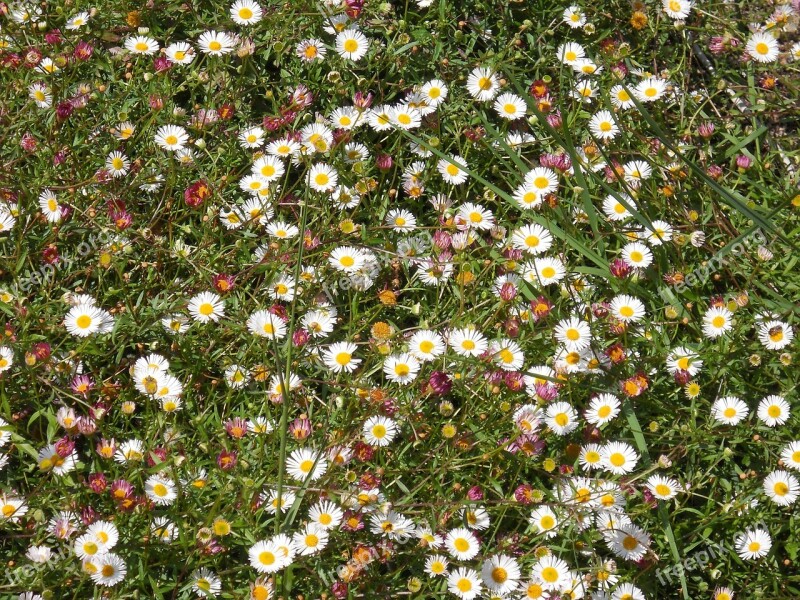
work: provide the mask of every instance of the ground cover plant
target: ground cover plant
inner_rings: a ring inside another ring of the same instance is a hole
[[[800,598],[800,474],[795,326],[798,318],[800,7],[797,2],[471,0],[149,1],[0,3],[0,543],[0,599],[362,598],[607,600]]]

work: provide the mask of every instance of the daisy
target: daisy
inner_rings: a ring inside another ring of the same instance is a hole
[[[106,160],[105,166],[113,178],[123,177],[128,171],[130,167],[130,161],[122,152],[116,151],[112,151],[108,156]]]
[[[499,80],[497,76],[491,69],[479,67],[473,70],[468,77],[466,85],[468,92],[476,99],[484,102],[492,100],[497,95],[499,87]]]
[[[771,395],[762,399],[757,408],[757,416],[764,424],[770,427],[774,427],[778,425],[782,425],[789,419],[790,413],[790,406],[783,397],[776,395]]]
[[[527,107],[523,99],[511,93],[504,93],[497,97],[495,101],[494,108],[501,118],[508,120],[515,120],[524,117],[526,112]]]
[[[758,325],[758,337],[760,342],[769,350],[780,350],[791,344],[794,337],[793,330],[789,324],[776,320],[764,321]]]
[[[461,156],[454,156],[449,159],[442,158],[437,163],[437,169],[444,181],[452,185],[459,185],[463,183],[468,179],[468,173],[463,169],[455,164],[466,166],[466,162]]]
[[[127,50],[135,54],[154,55],[159,49],[159,45],[157,41],[147,36],[141,35],[132,37],[126,39],[124,45]]]
[[[169,61],[174,64],[188,65],[194,60],[195,56],[194,48],[187,42],[176,42],[166,47],[165,52],[166,56]]]
[[[238,0],[230,7],[230,13],[231,17],[236,24],[244,26],[251,25],[259,22],[263,16],[263,11],[260,5],[250,0]]]
[[[131,138],[136,129],[134,124],[129,121],[123,121],[118,123],[115,128],[111,130],[114,137],[120,140],[126,140]]]
[[[646,598],[642,591],[631,583],[624,583],[615,588],[610,600],[646,600]]]
[[[676,496],[679,490],[679,484],[675,479],[655,474],[649,477],[646,483],[647,489],[657,498],[661,500],[668,500]]]
[[[470,530],[463,528],[455,528],[447,533],[445,540],[445,547],[447,551],[453,558],[464,561],[470,560],[478,554],[480,547],[479,541]]]
[[[649,535],[643,529],[631,524],[621,525],[618,529],[607,532],[607,541],[612,552],[626,560],[637,561],[644,557],[648,550],[651,542]]]
[[[577,82],[571,93],[571,96],[586,104],[591,103],[593,99],[597,96],[598,89],[596,84],[588,79],[584,79]]]
[[[299,42],[295,49],[295,52],[298,57],[305,62],[311,62],[322,59],[326,56],[327,50],[322,41],[316,38],[309,38]]]
[[[409,384],[415,379],[420,368],[420,363],[411,353],[402,353],[404,354],[390,356],[385,359],[383,366],[383,371],[388,380],[405,385]]]
[[[448,574],[447,570],[448,564],[447,558],[441,555],[435,554],[428,557],[426,560],[424,571],[431,577],[442,576],[447,576]]]
[[[749,39],[745,47],[747,54],[755,60],[762,63],[767,63],[775,61],[777,59],[779,52],[778,42],[772,34],[768,32],[756,32]]]
[[[338,174],[334,168],[324,163],[318,163],[313,165],[309,171],[307,178],[309,186],[314,190],[320,192],[332,192],[338,183]]]
[[[559,523],[556,515],[550,507],[546,505],[541,505],[534,509],[531,513],[529,521],[537,530],[541,534],[548,538],[554,537],[557,533]]]
[[[674,20],[684,20],[688,16],[693,4],[691,0],[663,0],[662,5],[663,9],[667,15]]]
[[[156,474],[149,477],[145,483],[145,492],[148,498],[155,504],[164,506],[172,504],[177,497],[175,483],[159,474]]]
[[[494,593],[502,596],[513,591],[518,587],[521,576],[521,571],[519,565],[515,559],[509,556],[500,554],[484,560],[482,565],[481,574],[484,585]]]
[[[29,96],[36,104],[39,108],[49,108],[52,104],[52,94],[49,87],[42,83],[37,82],[28,87],[28,92]]]
[[[741,399],[731,396],[726,396],[717,399],[712,406],[711,412],[716,421],[728,425],[736,425],[746,418],[749,412],[747,405]]]
[[[264,141],[265,133],[264,129],[257,126],[255,126],[242,130],[239,134],[238,138],[242,147],[250,149],[258,148],[262,146]]]
[[[359,249],[348,246],[343,246],[335,249],[331,254],[329,258],[329,263],[338,270],[348,273],[353,273],[363,268],[366,263],[366,255]]]
[[[634,90],[634,92],[639,100],[643,102],[651,102],[659,99],[666,93],[666,81],[655,77],[650,77],[641,81]]]
[[[206,568],[201,568],[192,573],[192,588],[200,597],[216,596],[221,590],[221,580],[214,572]]]
[[[55,223],[59,222],[62,217],[62,210],[55,193],[48,189],[44,189],[40,194],[38,198],[39,206],[48,222]]]
[[[627,183],[633,187],[638,187],[641,181],[648,179],[653,171],[647,162],[640,160],[635,160],[627,163],[623,166],[624,174],[624,178]]]
[[[658,246],[672,239],[672,226],[667,222],[660,220],[654,220],[645,232],[645,240],[654,246]]]
[[[588,58],[579,58],[570,65],[576,73],[583,75],[592,75],[599,74],[603,69],[603,67],[598,65],[592,60]]]
[[[408,343],[408,349],[410,353],[422,362],[430,361],[443,354],[445,347],[444,340],[440,334],[430,330],[419,330],[412,335]]]
[[[544,421],[547,425],[555,434],[560,436],[567,435],[578,427],[578,416],[573,407],[568,402],[559,401],[549,404],[546,409]]]
[[[699,373],[703,365],[703,361],[699,357],[697,353],[681,346],[672,349],[667,358],[667,369],[672,376],[679,371],[686,371],[693,377]]]
[[[85,25],[89,22],[90,16],[88,12],[81,12],[67,19],[65,26],[66,30],[76,30]]]
[[[392,123],[401,129],[408,130],[416,128],[421,125],[422,117],[420,111],[407,105],[401,105],[391,108],[389,115]]]
[[[294,238],[299,234],[299,229],[295,226],[285,222],[286,221],[275,221],[266,225],[266,232],[271,236],[283,240]]]
[[[653,255],[650,249],[644,244],[640,242],[631,242],[623,247],[621,255],[624,262],[632,268],[645,269],[653,262]]]
[[[543,253],[550,249],[553,242],[553,238],[549,231],[540,225],[536,224],[530,224],[522,227],[514,231],[511,237],[511,243],[514,248],[534,255]]]
[[[615,222],[624,221],[633,215],[629,212],[628,207],[636,209],[636,205],[631,197],[623,193],[617,193],[616,197],[613,195],[607,195],[603,203],[603,210],[609,220]]]
[[[543,196],[540,194],[535,186],[527,182],[524,182],[516,188],[513,195],[513,198],[517,205],[523,210],[529,210],[537,207],[543,202]]]
[[[13,351],[8,347],[4,346],[0,346],[0,373],[10,369],[13,364]],[[8,432],[0,430],[0,447],[2,447],[9,436]],[[5,426],[6,422],[0,419],[0,427]]]
[[[569,351],[575,351],[579,352],[590,346],[591,341],[591,332],[588,323],[580,320],[576,317],[571,317],[559,322],[554,329],[554,333],[557,340]]]
[[[603,463],[602,448],[597,444],[587,444],[581,448],[581,451],[579,457],[579,463],[585,470],[589,471],[593,469],[602,467]]]
[[[210,321],[216,322],[222,317],[224,317],[224,301],[216,294],[212,292],[203,292],[191,298],[188,304],[188,310],[191,314],[192,318],[202,323],[206,323]]]
[[[320,478],[327,470],[328,462],[324,455],[315,452],[308,448],[298,448],[292,452],[287,460],[286,467],[287,472],[290,476],[299,481],[303,481],[307,480],[314,481]]]
[[[552,591],[558,591],[562,589],[566,582],[569,574],[569,568],[566,562],[559,558],[551,554],[541,557],[534,565],[532,569],[532,578],[541,582],[544,589]]]
[[[183,127],[172,125],[167,125],[159,128],[156,133],[155,138],[155,142],[161,147],[166,150],[175,151],[183,149],[188,141],[188,135]]]
[[[763,487],[765,492],[770,499],[777,504],[783,506],[788,506],[794,503],[800,493],[800,483],[796,477],[786,471],[780,470],[775,470],[766,477],[763,483]]]
[[[354,371],[363,360],[353,358],[353,355],[357,348],[355,344],[348,342],[338,342],[331,345],[322,352],[322,359],[328,369],[336,373],[345,372],[350,373]]]
[[[733,600],[734,594],[731,588],[725,587],[719,587],[715,589],[714,594],[713,600]]]
[[[107,547],[95,538],[96,537],[90,533],[85,533],[76,539],[73,548],[77,557],[81,559],[89,559],[106,553]]]
[[[360,59],[367,53],[369,45],[369,41],[361,32],[356,29],[346,29],[336,34],[335,45],[336,51],[341,57],[356,61]]]
[[[299,531],[295,532],[292,537],[292,541],[296,550],[298,555],[305,556],[316,554],[323,550],[328,543],[329,535],[326,529],[320,527],[313,523],[309,523]]]
[[[754,560],[763,557],[768,553],[772,546],[772,541],[770,535],[766,530],[759,528],[755,528],[743,532],[737,535],[734,541],[737,552],[742,559],[749,560]]]
[[[557,54],[558,54],[559,60],[570,66],[586,56],[584,48],[580,44],[573,42],[568,42],[559,46]]]
[[[612,316],[618,320],[624,322],[636,322],[641,320],[646,314],[644,304],[638,299],[628,295],[619,295],[611,300],[609,309]]]
[[[93,305],[82,303],[72,307],[65,317],[64,324],[68,332],[73,335],[81,337],[86,337],[92,334],[99,332],[106,316],[110,316],[104,311]]]
[[[533,261],[532,266],[527,262],[523,269],[523,277],[530,283],[537,283],[542,286],[545,286],[557,283],[565,277],[566,273],[566,267],[560,259],[551,257],[538,257]]]
[[[330,501],[322,500],[309,509],[308,517],[309,521],[324,529],[333,530],[337,528],[342,522],[344,514],[340,508]]]
[[[201,34],[197,41],[197,43],[201,51],[212,56],[220,56],[231,52],[235,47],[235,41],[230,35],[225,32],[219,32],[212,30]]]
[[[627,90],[621,85],[616,85],[611,88],[609,92],[610,97],[613,107],[623,110],[631,108],[635,106],[634,102]]]
[[[470,327],[454,330],[448,335],[448,344],[453,348],[455,352],[461,356],[468,356],[477,357],[484,353],[488,348],[488,342],[483,334],[471,328]]]
[[[95,584],[107,587],[112,587],[123,581],[127,572],[127,568],[122,558],[115,554],[111,553],[107,553],[97,557],[93,560],[96,571],[90,575]]]
[[[482,590],[482,584],[477,572],[468,568],[460,567],[448,575],[447,580],[448,590],[462,600],[472,600],[478,596]]]
[[[611,113],[606,110],[601,110],[594,114],[590,120],[589,124],[589,128],[593,135],[598,138],[603,140],[612,139],[619,133],[619,129]]]
[[[523,368],[525,356],[520,346],[512,340],[505,339],[494,342],[490,345],[489,351],[500,368],[506,371],[517,371]]]
[[[420,94],[427,102],[431,107],[437,107],[447,98],[448,92],[447,86],[440,79],[433,79],[423,85],[420,89]]]
[[[329,120],[334,128],[344,130],[351,130],[363,123],[360,112],[359,112],[353,107],[341,107],[334,110],[329,117]]]
[[[603,447],[601,454],[604,468],[615,474],[620,475],[626,474],[632,471],[635,467],[639,459],[639,456],[630,445],[622,442],[611,442]]]
[[[558,186],[558,177],[552,169],[545,167],[536,167],[525,174],[524,180],[527,185],[531,186],[538,195],[543,196],[556,191]]]
[[[4,493],[0,495],[0,523],[5,522],[15,523],[28,512],[28,507],[23,499],[7,495]]]
[[[462,229],[467,229],[488,230],[495,226],[495,218],[491,211],[478,204],[468,202],[460,206],[455,217],[456,225]]]
[[[703,332],[704,336],[711,339],[719,337],[732,328],[732,313],[727,308],[721,307],[711,307],[705,314],[703,318]]]
[[[800,441],[792,441],[784,448],[781,454],[781,459],[785,466],[794,470],[800,471]]]

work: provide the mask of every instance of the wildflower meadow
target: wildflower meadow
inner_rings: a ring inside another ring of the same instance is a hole
[[[0,16],[0,600],[132,599],[433,600],[799,600],[800,594],[800,417],[796,329],[800,315],[800,2],[791,0],[227,0],[1,0]]]

